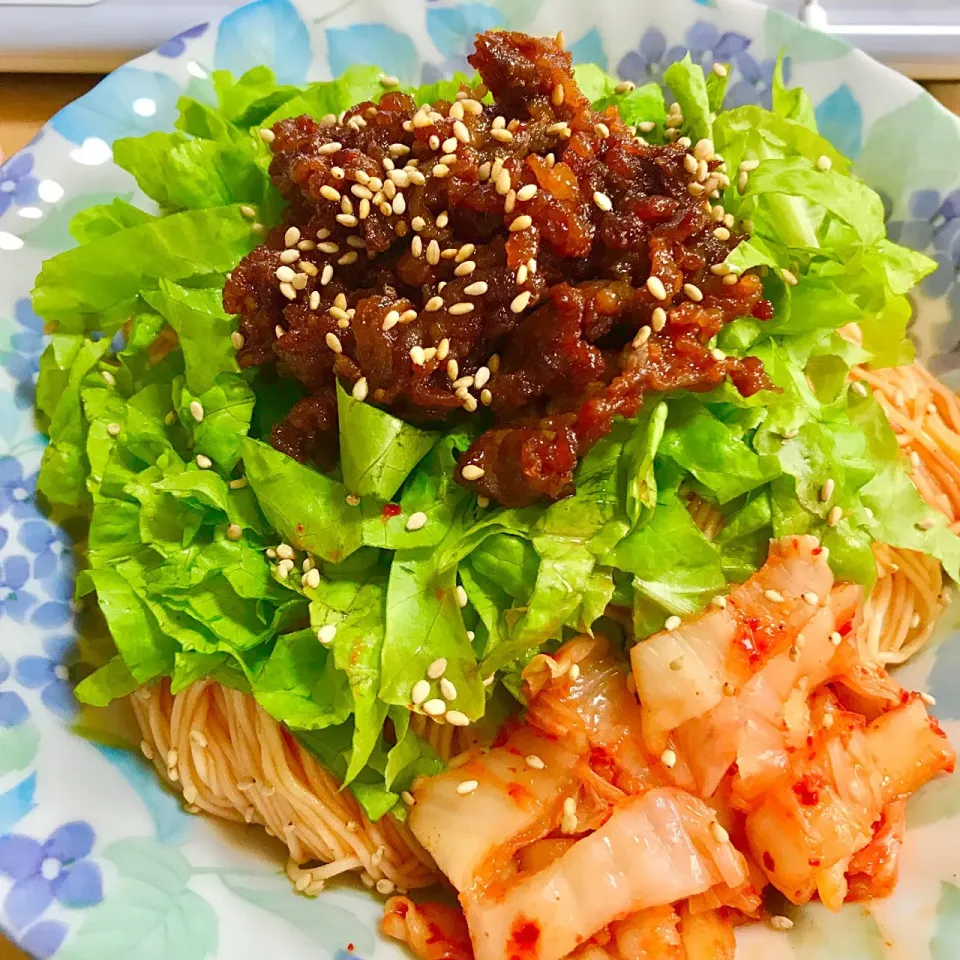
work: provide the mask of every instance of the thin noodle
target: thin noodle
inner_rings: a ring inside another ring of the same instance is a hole
[[[320,892],[327,879],[346,872],[360,872],[365,883],[385,894],[430,885],[439,879],[434,864],[404,825],[389,815],[372,824],[349,790],[341,790],[336,779],[248,695],[222,687],[211,680],[200,680],[176,695],[170,693],[168,681],[140,689],[130,698],[148,751],[161,775],[182,790],[189,811],[209,813],[238,822],[257,823],[286,843],[290,856],[287,871],[298,890],[312,896]],[[459,741],[454,730],[416,717],[416,722],[447,760]]]

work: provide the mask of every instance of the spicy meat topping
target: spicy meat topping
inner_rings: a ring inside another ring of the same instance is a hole
[[[331,468],[338,458],[336,384],[406,420],[431,425],[481,415],[488,427],[460,458],[458,481],[507,506],[570,495],[576,463],[619,417],[636,416],[647,392],[711,389],[728,377],[744,396],[770,385],[757,358],[731,359],[707,344],[723,325],[742,315],[770,316],[757,275],[731,273],[723,261],[740,240],[732,217],[710,201],[728,181],[709,141],[649,144],[621,121],[615,106],[596,113],[574,82],[570,56],[553,41],[505,31],[480,34],[471,61],[484,86],[419,109],[410,95],[394,91],[319,122],[306,116],[281,121],[265,135],[274,153],[269,174],[289,204],[286,221],[235,268],[224,290],[224,309],[240,315],[241,366],[272,364],[280,376],[296,379],[304,394],[270,436],[274,446],[299,460]]]

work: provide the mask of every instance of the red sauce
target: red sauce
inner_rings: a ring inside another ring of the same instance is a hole
[[[536,921],[528,920],[521,915],[514,921],[506,947],[506,955],[512,960],[531,960],[537,956],[537,947],[541,933],[540,926]]]
[[[820,797],[820,790],[823,785],[821,779],[812,775],[807,775],[794,784],[792,789],[801,804],[805,806],[815,806],[819,803]]]
[[[764,661],[775,645],[778,634],[784,630],[783,625],[777,625],[768,620],[753,616],[739,616],[739,629],[735,642],[746,654],[748,661],[753,668]]]
[[[413,125],[418,107],[408,95],[394,91],[348,110],[342,122],[324,126],[306,115],[281,121],[273,128],[271,179],[289,204],[284,222],[234,269],[224,291],[224,309],[239,316],[241,366],[262,366],[262,377],[291,378],[304,394],[270,433],[273,445],[299,460],[330,469],[339,459],[336,380],[349,389],[364,377],[368,401],[418,424],[454,424],[489,404],[490,425],[456,464],[457,481],[510,507],[572,494],[574,469],[582,456],[611,429],[615,416],[635,417],[648,395],[673,390],[706,391],[729,379],[745,397],[771,385],[757,358],[731,359],[710,351],[707,343],[726,324],[740,316],[772,317],[759,277],[749,272],[729,286],[711,271],[743,238],[737,233],[720,240],[705,198],[692,196],[683,146],[640,143],[613,109],[596,114],[573,80],[571,56],[551,41],[499,30],[479,35],[471,61],[497,102],[457,119],[446,100],[433,105],[440,118]],[[290,225],[308,242],[293,266],[297,288],[276,277]],[[446,176],[432,173],[457,122],[467,129]],[[498,191],[494,162],[510,177],[509,189],[538,188],[522,201]],[[446,371],[454,359],[460,376],[488,378],[457,391]],[[643,343],[634,338],[657,325],[661,306],[668,320]],[[513,138],[505,144],[492,122],[506,120]],[[663,283],[662,300],[646,287],[649,276]],[[394,192],[384,161],[402,172]],[[476,265],[469,275],[457,275],[458,258]],[[553,105],[550,93],[560,83],[564,103]],[[696,303],[683,290],[694,284],[703,295]],[[463,479],[467,465],[484,471],[478,478]],[[385,324],[392,310],[405,320]]]

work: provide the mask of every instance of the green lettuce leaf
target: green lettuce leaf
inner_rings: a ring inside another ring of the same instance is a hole
[[[664,73],[663,81],[670,88],[683,113],[683,128],[693,142],[705,138],[711,138],[713,134],[713,116],[706,81],[702,67],[693,63],[689,53],[683,59],[670,65]]]

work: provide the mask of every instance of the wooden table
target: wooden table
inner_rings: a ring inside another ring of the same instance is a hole
[[[0,75],[0,155],[10,155],[25,145],[55,112],[90,89],[101,78],[88,75]],[[960,83],[928,83],[928,89],[952,110],[960,114]],[[29,960],[26,956],[0,936],[0,960]]]

